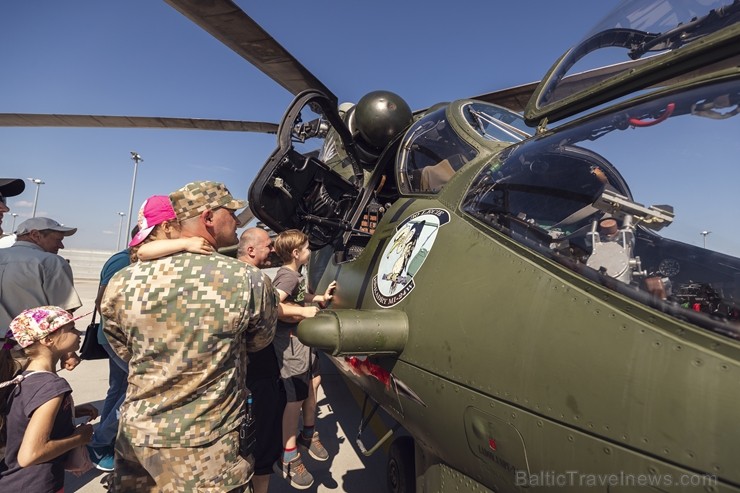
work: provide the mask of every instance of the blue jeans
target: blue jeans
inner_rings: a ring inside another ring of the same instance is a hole
[[[128,364],[119,357],[112,349],[109,345],[102,345],[110,357],[109,362],[109,386],[101,415],[101,420],[94,432],[93,441],[89,444],[94,447],[105,447],[114,445],[118,429],[119,418],[120,414],[119,410],[124,400],[127,387]]]

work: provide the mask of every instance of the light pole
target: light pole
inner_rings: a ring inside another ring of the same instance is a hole
[[[128,214],[127,230],[130,230],[131,228],[130,220],[132,215],[134,195],[137,175],[138,166],[139,162],[143,162],[143,160],[139,154],[134,151],[130,151],[131,157],[135,164],[134,167],[134,171],[131,190],[130,201],[129,205]]]
[[[712,232],[710,231],[705,231],[707,230],[700,232],[700,236],[701,234],[703,237],[703,246],[706,250],[706,246],[707,236]]]
[[[15,231],[16,217],[17,219],[18,214],[16,213],[12,213],[11,215],[13,219],[11,231],[11,233],[14,233]]]
[[[33,206],[32,217],[35,217],[37,208],[38,197],[39,193],[40,185],[45,184],[45,182],[40,179],[36,178],[28,178],[28,180],[37,185]]]
[[[120,251],[120,246],[121,234],[123,223],[123,218],[127,215],[123,212],[119,212],[117,213],[120,217],[119,222],[118,233],[118,237],[116,245],[116,249]]]

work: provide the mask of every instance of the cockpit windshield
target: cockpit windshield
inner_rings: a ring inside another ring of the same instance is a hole
[[[531,129],[524,123],[522,116],[500,106],[474,101],[458,101],[423,116],[409,128],[399,148],[397,156],[397,166],[401,188],[406,193],[437,193],[461,167],[476,156],[477,152],[472,146],[459,136],[450,121],[450,116],[467,123],[479,140],[502,142],[519,142],[529,137]]]
[[[484,138],[488,140],[507,142],[518,142],[532,135],[531,130],[524,122],[520,115],[502,107],[478,102],[470,102],[461,106],[460,110],[468,123]]]
[[[409,193],[437,193],[462,166],[476,156],[477,151],[459,137],[452,128],[446,114],[447,108],[443,107],[426,115],[413,124],[407,132],[399,148],[396,167],[400,174],[399,181],[402,191]]]

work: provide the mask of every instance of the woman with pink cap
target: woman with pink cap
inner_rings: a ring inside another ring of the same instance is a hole
[[[74,407],[71,397],[72,389],[64,378],[59,377],[55,371],[62,356],[79,349],[80,333],[74,326],[75,317],[61,307],[44,306],[25,310],[10,322],[12,338],[0,348],[0,431],[0,441],[6,444],[5,458],[0,462],[0,491],[35,491],[63,492],[65,467],[70,450],[83,446],[91,440],[93,428],[86,424],[75,428],[73,418],[83,416],[93,419],[98,415],[97,409],[89,403]],[[10,352],[17,343],[29,359],[27,368],[13,378],[14,367]]]
[[[213,247],[204,239],[199,237],[180,238],[180,226],[176,218],[175,212],[168,196],[155,195],[147,199],[140,209],[138,221],[139,230],[129,244],[132,262],[139,260],[150,260],[185,251],[193,253],[208,254],[214,251]]]

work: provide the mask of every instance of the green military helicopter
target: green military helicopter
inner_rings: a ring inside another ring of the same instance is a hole
[[[396,424],[388,434],[370,447],[358,436],[358,447],[370,454],[393,435],[387,464],[390,492],[507,491],[740,491],[740,433],[734,423],[740,408],[740,247],[732,225],[737,215],[735,159],[740,148],[740,24],[740,0],[626,0],[559,59],[541,81],[413,112],[400,96],[386,91],[373,91],[355,104],[339,104],[338,98],[231,0],[166,0],[295,95],[279,126],[267,123],[78,116],[0,115],[0,125],[155,126],[276,132],[278,144],[249,190],[252,212],[275,232],[297,227],[308,233],[314,253],[308,279],[317,291],[335,279],[338,285],[333,305],[299,325],[299,338],[327,353],[339,370],[375,404],[361,419],[361,429],[379,408]]]
[[[346,377],[360,388],[398,424],[389,455],[388,480],[390,491],[520,491],[545,487],[569,491],[740,491],[740,442],[735,422],[740,410],[736,396],[740,382],[740,250],[732,240],[734,171],[728,160],[738,152],[740,88],[740,1],[626,1],[558,61],[540,83],[442,104],[414,114],[400,96],[384,91],[372,92],[353,105],[339,104],[335,96],[231,1],[167,1],[297,95],[277,129],[278,145],[249,189],[253,213],[274,231],[302,228],[316,251],[308,275],[318,291],[335,279],[338,286],[333,306],[299,325],[300,340],[325,351]],[[715,218],[714,238],[729,240],[716,251],[693,244],[687,235],[693,222]],[[617,53],[617,63],[569,76],[588,59],[605,60]]]
[[[276,232],[295,227],[307,233],[316,252],[308,275],[318,291],[335,279],[338,286],[333,306],[299,325],[300,340],[328,353],[339,369],[402,428],[389,449],[389,491],[522,491],[547,487],[567,491],[740,491],[740,435],[735,421],[740,412],[740,251],[732,225],[737,215],[735,163],[740,126],[740,1],[625,1],[576,46],[565,53],[538,84],[439,105],[415,114],[398,95],[382,91],[367,95],[355,105],[337,105],[337,97],[311,78],[286,112],[278,131],[278,145],[249,189],[254,214]],[[717,249],[693,244],[710,233],[691,225],[711,220]],[[588,60],[605,61],[615,56],[618,63],[568,76]]]

